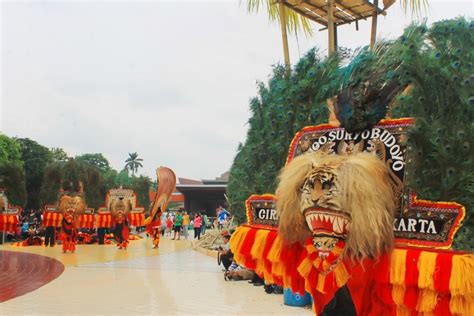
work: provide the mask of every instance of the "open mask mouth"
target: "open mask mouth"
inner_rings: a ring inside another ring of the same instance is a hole
[[[311,231],[313,236],[328,237],[343,239],[347,239],[348,230],[351,219],[349,214],[342,212],[324,208],[312,207],[305,210],[304,214],[307,224]]]

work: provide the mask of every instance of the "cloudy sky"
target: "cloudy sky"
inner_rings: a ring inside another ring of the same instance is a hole
[[[154,169],[161,165],[169,166],[181,177],[200,179],[214,178],[230,168],[239,142],[244,142],[249,114],[247,101],[256,94],[256,81],[266,81],[273,65],[282,60],[281,38],[278,24],[269,23],[265,14],[249,14],[238,1],[1,1],[1,70],[0,131],[10,136],[29,137],[48,147],[63,147],[70,156],[88,153],[102,152],[116,169],[121,169],[129,152],[138,152],[145,164],[141,172],[154,178]],[[473,1],[429,0],[428,22],[464,15],[473,16]],[[379,37],[391,38],[398,37],[411,20],[396,3],[379,22]],[[370,21],[362,21],[358,32],[350,25],[339,28],[339,45],[354,48],[368,44]],[[314,45],[327,50],[326,32],[318,32],[319,26],[314,23],[315,35],[311,38],[291,36],[291,59],[296,60]]]

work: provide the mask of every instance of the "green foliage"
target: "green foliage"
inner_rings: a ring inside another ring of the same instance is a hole
[[[133,152],[135,153],[129,153],[129,158],[126,159],[125,162],[126,163],[124,169],[129,169],[132,173],[132,175],[135,175],[139,167],[143,167],[144,166],[140,163],[144,160],[140,158],[138,158],[137,152]]]
[[[429,29],[423,25],[415,25],[408,28],[395,45],[404,64],[398,73],[414,84],[410,95],[401,96],[393,113],[395,117],[412,116],[416,118],[416,127],[410,131],[408,140],[409,152],[412,161],[408,165],[407,184],[423,198],[438,201],[455,201],[465,205],[467,213],[463,226],[456,236],[455,247],[472,250],[474,237],[474,145],[472,141],[474,137],[474,53],[474,22],[460,18],[453,20],[442,21],[434,24]]]
[[[40,192],[45,168],[52,160],[51,154],[49,149],[30,139],[25,138],[23,139],[16,139],[17,143],[20,145],[22,158],[24,162],[24,169],[26,180],[27,202],[24,208],[31,209],[40,209]]]
[[[14,139],[0,133],[0,188],[7,190],[7,195],[11,204],[17,206],[24,206],[26,202],[27,193],[26,195],[25,173],[23,167],[24,164],[22,158],[20,144]]]
[[[2,134],[0,134],[0,163],[11,163],[11,162],[15,163],[22,164],[21,151],[20,145],[14,139]]]
[[[293,33],[297,34],[299,30],[303,30],[306,35],[312,35],[313,31],[310,23],[308,19],[304,17],[300,14],[284,6],[285,18],[285,23],[289,33]],[[278,21],[280,24],[280,10],[279,6],[276,1],[270,0],[247,0],[247,12],[259,12],[261,7],[265,6],[270,21]]]
[[[111,168],[108,160],[100,153],[97,153],[93,154],[85,154],[78,156],[76,156],[76,160],[84,162],[90,165],[95,167],[99,170],[100,170],[102,174],[104,174],[110,170]]]
[[[103,178],[99,170],[95,167],[83,161],[77,160],[71,158],[66,162],[55,162],[47,166],[44,174],[44,178],[41,193],[43,204],[53,204],[57,202],[58,193],[61,188],[67,191],[80,191],[80,183],[82,183],[85,193],[85,198],[86,202],[89,207],[97,208],[104,204],[105,196],[105,190]]]
[[[296,132],[306,125],[315,125],[327,121],[326,99],[335,95],[344,88],[351,87],[356,98],[369,84],[375,90],[380,89],[394,78],[403,86],[409,85],[409,89],[400,95],[392,106],[391,115],[395,117],[416,117],[416,125],[408,134],[409,159],[407,179],[407,186],[417,191],[420,198],[438,201],[457,201],[466,207],[467,215],[462,228],[457,234],[454,246],[459,249],[472,249],[474,237],[474,143],[474,70],[474,21],[461,18],[434,23],[429,29],[426,25],[412,25],[405,30],[404,35],[394,41],[380,44],[373,53],[364,48],[348,60],[341,57],[320,59],[313,49],[300,60],[289,78],[285,78],[283,66],[276,66],[267,85],[259,84],[259,96],[250,100],[251,116],[245,144],[240,144],[231,169],[227,193],[231,208],[242,222],[245,215],[244,201],[252,193],[271,193],[275,191],[276,178],[286,159],[289,144]],[[372,118],[381,115],[361,104],[356,104],[348,119]]]
[[[3,188],[7,190],[6,194],[8,195],[9,203],[15,206],[24,206],[26,202],[26,198],[27,196],[26,192],[25,177],[23,168],[21,164],[12,162],[0,162],[0,188]]]
[[[52,148],[50,149],[52,160],[55,162],[66,162],[69,158],[66,152],[61,148]]]
[[[40,192],[42,206],[47,205],[52,205],[56,203],[58,198],[58,194],[63,180],[63,169],[66,162],[60,162],[56,161],[46,166],[44,172],[44,176]]]
[[[114,181],[115,186],[120,187],[120,186],[125,187],[129,187],[132,185],[131,182],[131,178],[129,174],[128,169],[122,169],[121,171],[116,174]]]
[[[148,210],[150,202],[149,196],[149,192],[151,184],[151,179],[147,177],[143,176],[139,176],[141,177],[133,177],[131,183],[131,187],[137,195],[137,206],[142,206],[147,210]]]

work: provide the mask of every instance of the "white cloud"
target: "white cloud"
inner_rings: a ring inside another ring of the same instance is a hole
[[[238,143],[245,140],[248,116],[248,100],[256,94],[256,80],[267,80],[272,65],[283,59],[278,25],[269,23],[265,14],[248,15],[244,6],[227,1],[153,2],[72,2],[2,2],[1,51],[2,55],[0,127],[7,135],[31,138],[49,147],[62,147],[71,155],[100,152],[108,158],[115,168],[121,168],[129,152],[137,152],[144,160],[144,173],[154,178],[154,169],[160,165],[171,166],[180,176],[200,179],[218,176],[230,168]],[[379,28],[381,37],[396,37],[411,20],[396,6],[390,9],[386,18],[381,18]],[[354,26],[342,26],[339,31],[340,45],[354,48],[368,43],[370,22],[360,22],[360,32],[354,32]],[[469,10],[467,2],[432,2],[430,21],[454,17]],[[316,32],[314,38],[291,37],[291,57],[294,62],[312,46],[326,47],[326,32]]]

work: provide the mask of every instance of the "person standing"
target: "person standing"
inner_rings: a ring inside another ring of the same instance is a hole
[[[182,226],[183,221],[183,217],[180,210],[175,217],[174,222],[174,235],[172,239],[173,240],[177,239],[176,238],[177,235],[178,239],[177,237],[178,241],[180,238]]]
[[[186,238],[184,239],[188,239],[189,231],[190,218],[187,212],[185,211],[184,210],[183,219],[183,223],[182,227],[183,231],[183,236]]]
[[[165,232],[167,228],[167,215],[164,211],[163,214],[161,216],[161,236],[164,237]]]
[[[229,215],[228,211],[221,206],[219,206],[218,217],[218,229],[221,230],[223,229]]]
[[[170,215],[168,215],[170,214],[166,215],[166,236],[171,237],[173,229],[173,221]]]
[[[153,217],[150,222],[146,226],[146,230],[149,236],[153,237],[152,238],[153,249],[157,249],[159,246],[160,238],[161,232],[160,234],[161,224],[161,210],[159,206],[158,209]]]
[[[207,225],[209,224],[209,220],[206,214],[205,215],[205,211],[203,211],[203,215],[201,216],[202,218],[201,235],[204,235],[206,231]]]
[[[75,248],[77,236],[77,230],[74,218],[74,209],[68,209],[64,215],[61,225],[61,231],[62,249],[65,254],[68,250],[72,253],[75,253]]]
[[[197,213],[194,218],[194,239],[196,239],[200,240],[201,230],[202,222],[202,218],[200,214],[201,213]]]
[[[47,246],[54,247],[55,243],[55,227],[53,226],[47,226],[45,230],[45,244],[46,248]]]

